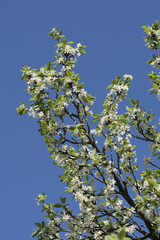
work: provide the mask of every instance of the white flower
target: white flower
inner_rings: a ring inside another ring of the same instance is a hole
[[[32,108],[34,107],[30,107],[28,114],[28,116],[32,116],[34,118],[38,118],[37,110],[36,112],[35,109]]]
[[[129,233],[133,233],[136,227],[135,225],[130,225],[132,226],[126,227],[125,231]]]
[[[118,142],[121,142],[122,144],[123,139],[119,134],[117,137]]]
[[[71,83],[73,81],[69,78],[66,78],[64,81],[64,85],[68,83]]]
[[[131,81],[133,78],[133,76],[132,75],[124,74],[123,78],[124,78],[125,81],[128,77]]]
[[[48,76],[48,77],[45,78],[46,84],[50,86],[51,86],[52,81],[51,83],[52,78]]]
[[[143,159],[143,160],[145,164],[145,166],[148,166],[149,162],[153,161],[152,160],[152,158],[150,157],[146,157],[146,155]]]
[[[58,63],[62,63],[64,61],[63,57],[59,57],[57,60]]]
[[[78,43],[77,46],[77,48],[81,47],[81,43]]]
[[[39,118],[42,118],[44,115],[42,111],[40,112],[39,112],[38,116],[39,114]]]
[[[145,188],[147,188],[149,185],[147,181],[144,181],[143,186]]]
[[[64,53],[71,54],[71,55],[75,55],[75,49],[70,46],[71,45],[66,45],[64,51]]]
[[[153,61],[149,64],[152,66],[156,65],[155,64],[155,61]]]
[[[63,66],[61,70],[62,72],[62,73],[66,71],[66,70],[70,70],[71,68],[71,66]],[[61,73],[61,75],[62,75],[62,74]]]
[[[159,28],[156,32],[157,39],[160,40],[160,30]]]
[[[48,72],[48,73],[52,75],[55,75],[56,73],[57,72],[53,69]]]
[[[68,221],[70,218],[70,216],[68,215],[64,215],[63,218],[64,221]]]
[[[53,32],[57,32],[57,30],[55,26],[52,30]]]
[[[160,88],[159,90],[158,88],[157,93],[158,100],[160,100]]]
[[[112,94],[116,92],[121,93],[119,92],[125,91],[126,93],[129,89],[130,88],[126,85],[122,84],[121,85],[117,84],[113,86],[110,92],[110,94]]]
[[[71,90],[67,90],[66,92],[66,96],[72,96],[72,94]]]
[[[96,239],[103,233],[101,231],[97,231],[94,235],[94,238]]]
[[[96,130],[94,129],[93,128],[90,132],[92,133],[90,134],[96,134]]]
[[[41,78],[36,76],[36,74],[33,74],[33,75],[30,79],[28,83],[28,84],[32,84],[36,83],[37,85],[41,82]]]

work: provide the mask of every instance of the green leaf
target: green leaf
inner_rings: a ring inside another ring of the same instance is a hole
[[[144,202],[143,198],[139,195],[137,195],[136,198],[138,202],[143,203],[144,203]]]
[[[74,42],[70,41],[66,43],[69,45],[73,43]]]
[[[76,128],[73,132],[73,133],[76,138],[79,132],[78,128]]]
[[[44,194],[46,193],[41,193],[43,194],[39,194],[35,200],[39,200],[37,201],[42,202],[44,201],[45,198],[46,200],[47,195]]]
[[[127,178],[127,180],[131,182],[133,179],[132,177],[128,175]]]
[[[155,83],[152,84],[155,89],[158,90],[159,88],[159,86]]]
[[[46,227],[45,226],[45,222],[43,220],[41,226],[42,224],[42,228]]]
[[[135,106],[136,103],[135,102],[131,97],[130,100],[130,101],[133,106]]]
[[[70,77],[73,75],[73,71],[72,73],[71,71],[67,69],[66,74],[69,78]]]
[[[38,230],[34,229],[35,233],[34,231],[31,235],[33,238],[39,234],[40,230]]]
[[[37,227],[41,229],[41,224],[37,222],[35,224]]]
[[[66,42],[66,39],[62,39],[61,41],[65,46]]]
[[[29,101],[35,101],[35,99],[34,98],[30,98]]]
[[[64,198],[61,198],[60,196],[60,200],[62,204],[65,204],[66,200],[65,196]]]
[[[51,70],[51,67],[52,63],[50,62],[49,61],[46,65],[47,70]]]
[[[27,109],[25,106],[23,100],[21,104],[19,104],[19,106],[17,109],[16,107],[17,115],[22,115],[26,113]]]
[[[55,209],[56,208],[59,208],[63,207],[61,204],[57,203],[58,204],[54,204]]]
[[[136,107],[140,106],[139,105],[139,99],[137,99],[136,102]]]
[[[80,52],[84,54],[86,54],[86,53],[83,49],[79,49]]]
[[[147,181],[151,188],[152,187],[153,187],[157,185],[157,183],[155,179],[147,179]]]
[[[146,167],[146,172],[149,177],[151,173],[151,169],[147,168]]]
[[[60,35],[62,35],[62,28],[59,32]]]
[[[106,235],[105,240],[118,240],[117,235],[116,234],[112,234],[107,236]]]
[[[63,47],[64,44],[62,42],[58,44],[57,45],[58,49],[59,48]]]
[[[89,176],[87,174],[86,176],[86,181],[88,181],[89,180]]]
[[[119,239],[119,240],[123,240],[126,234],[125,235],[125,230],[123,228],[118,235]]]

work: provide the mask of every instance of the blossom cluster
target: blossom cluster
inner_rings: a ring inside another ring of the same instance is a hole
[[[60,239],[74,240],[77,239],[91,239],[96,240],[113,239],[112,236],[116,239],[118,234],[119,239],[138,239],[140,234],[143,238],[160,239],[159,230],[159,213],[158,209],[160,205],[159,198],[160,192],[159,183],[160,170],[153,161],[160,156],[160,133],[151,122],[154,116],[152,112],[146,113],[139,104],[139,100],[130,99],[131,105],[126,107],[126,111],[122,114],[119,114],[119,105],[127,96],[130,87],[130,83],[133,78],[132,75],[125,74],[123,77],[117,76],[108,87],[108,92],[104,102],[103,111],[99,114],[92,111],[91,107],[94,102],[95,97],[85,91],[83,83],[80,83],[80,77],[73,71],[78,57],[85,52],[84,47],[79,43],[73,48],[73,42],[67,42],[65,36],[55,28],[48,34],[58,42],[54,64],[50,62],[44,67],[42,67],[38,70],[25,66],[23,68],[22,79],[26,81],[27,85],[26,91],[32,96],[29,108],[22,102],[16,112],[21,115],[27,113],[38,120],[39,130],[45,141],[51,156],[55,164],[64,169],[64,173],[60,177],[62,182],[66,183],[66,192],[72,195],[79,209],[78,213],[71,208],[65,198],[60,198],[60,203],[52,204],[47,205],[45,201],[46,195],[41,193],[37,198],[38,204],[42,204],[43,211],[45,212],[47,220],[40,223],[35,223],[37,228],[32,236],[37,236],[39,240]],[[157,22],[151,27],[144,28],[147,35],[145,39],[147,46],[151,49],[157,50],[160,39],[160,34],[159,25]],[[137,155],[134,143],[140,141],[149,143],[150,156],[144,156],[144,172],[140,171],[139,165],[137,163]],[[153,81],[154,93],[159,94],[159,77],[153,73],[149,76]],[[159,65],[158,54],[151,65]],[[153,170],[147,168],[150,164],[157,170]]]

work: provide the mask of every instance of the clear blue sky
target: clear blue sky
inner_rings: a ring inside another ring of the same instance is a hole
[[[96,107],[98,111],[103,103],[103,100],[106,94],[106,87],[116,75],[132,74],[134,77],[130,93],[130,97],[135,98],[140,98],[141,105],[158,113],[159,105],[158,100],[147,93],[147,90],[151,87],[147,79],[147,75],[151,69],[145,62],[151,57],[151,53],[145,46],[142,40],[143,32],[140,26],[152,24],[156,19],[160,20],[160,1],[156,0],[152,1],[148,0],[111,0],[83,0],[79,1],[73,0],[44,0],[30,0],[26,1],[20,0],[3,0],[1,3],[0,13],[1,35],[0,39],[1,73],[1,92],[0,96],[1,108],[1,116],[0,120],[1,132],[1,157],[0,180],[0,225],[1,227],[0,238],[4,240],[30,240],[33,227],[35,222],[42,220],[41,208],[37,206],[34,200],[38,194],[43,192],[47,193],[50,202],[58,202],[59,197],[63,196],[64,186],[60,185],[58,176],[60,172],[52,163],[43,140],[37,131],[38,127],[35,121],[28,117],[21,117],[16,115],[16,108],[22,100],[27,101],[29,96],[24,92],[25,87],[25,82],[21,81],[21,71],[23,63],[37,69],[49,61],[54,61],[55,50],[54,46],[56,43],[46,34],[55,26],[62,29],[68,40],[72,40],[76,43],[80,42],[86,46],[87,55],[83,55],[79,60],[77,64],[77,71],[85,84],[87,91],[97,97]]]

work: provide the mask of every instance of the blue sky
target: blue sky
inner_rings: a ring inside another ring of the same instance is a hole
[[[152,24],[157,18],[160,22],[159,8],[160,10],[160,1],[140,0],[131,1],[127,0],[114,0],[110,1],[106,0],[83,0],[79,1],[71,0],[63,0],[59,1],[53,0],[30,0],[26,1],[18,0],[3,0],[1,3],[0,13],[1,35],[0,41],[1,69],[1,92],[0,96],[1,108],[1,157],[0,180],[0,213],[1,239],[6,240],[12,239],[19,240],[30,240],[33,227],[35,222],[42,220],[41,208],[36,205],[35,199],[38,194],[43,192],[47,193],[50,202],[58,202],[59,197],[63,197],[64,186],[60,184],[58,176],[60,172],[57,167],[53,165],[48,153],[45,144],[37,131],[38,127],[35,120],[26,116],[22,117],[16,115],[16,108],[22,100],[27,101],[29,96],[24,92],[25,87],[25,82],[21,80],[21,71],[23,63],[34,68],[39,68],[49,61],[54,61],[55,47],[56,42],[47,35],[50,30],[56,26],[61,29],[68,39],[76,43],[80,42],[88,47],[86,48],[87,54],[79,58],[76,69],[85,85],[88,92],[94,95],[97,99],[95,109],[101,109],[106,92],[106,87],[116,75],[132,74],[134,78],[130,92],[130,97],[135,99],[139,97],[141,105],[158,113],[159,105],[158,100],[147,93],[147,90],[151,87],[147,79],[147,74],[151,71],[151,67],[146,64],[152,53],[144,47],[142,26]]]

